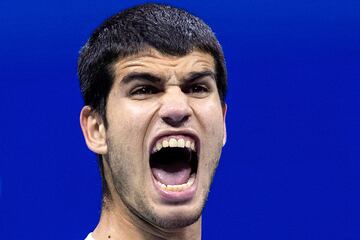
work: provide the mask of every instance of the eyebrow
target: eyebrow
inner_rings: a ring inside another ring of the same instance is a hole
[[[133,72],[127,75],[122,79],[121,84],[127,84],[131,82],[131,81],[138,80],[153,82],[161,82],[162,80],[162,78],[158,76],[149,73]]]
[[[188,76],[184,78],[185,81],[183,82],[191,83],[199,79],[206,77],[210,77],[215,80],[215,73],[213,71],[209,70],[204,70],[206,71],[192,72],[188,75]]]
[[[159,76],[157,76],[151,73],[141,72],[133,72],[123,77],[122,81],[121,79],[121,84],[127,84],[135,80],[139,80],[151,82],[156,83],[162,82],[163,80],[164,79]],[[185,84],[186,83],[190,83],[202,78],[206,77],[210,77],[215,80],[215,74],[213,71],[209,70],[205,70],[205,71],[194,72],[190,72],[184,79]]]

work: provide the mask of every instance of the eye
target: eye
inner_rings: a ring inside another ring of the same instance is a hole
[[[148,95],[155,94],[159,93],[159,89],[153,86],[149,85],[141,85],[143,86],[139,86],[133,89],[130,93],[131,96],[142,95]]]
[[[191,86],[189,90],[189,93],[204,93],[209,92],[209,90],[206,86],[202,85],[193,85],[195,86]]]
[[[185,88],[184,91],[186,93],[194,96],[195,97],[203,97],[207,96],[210,92],[210,88],[207,85],[203,84],[194,84]]]

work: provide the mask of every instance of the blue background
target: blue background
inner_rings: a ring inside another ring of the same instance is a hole
[[[253,0],[231,1],[224,0],[200,1],[166,1],[186,9],[204,19],[214,30],[223,46],[227,61],[229,77],[228,112],[228,141],[204,212],[203,231],[204,239],[360,239],[360,96],[360,1],[354,0]],[[76,70],[78,52],[96,26],[109,16],[124,8],[140,2],[82,0],[78,1],[20,1],[0,0],[0,113],[0,239],[82,239],[96,226],[100,211],[100,182],[95,155],[87,149],[80,130],[78,117],[82,104]]]

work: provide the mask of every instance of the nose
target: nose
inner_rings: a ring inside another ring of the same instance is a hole
[[[159,112],[160,117],[163,122],[173,127],[178,127],[182,126],[189,120],[192,113],[192,110],[188,102],[188,98],[186,94],[182,92],[180,88],[176,86],[172,86],[165,92],[161,99],[161,106]]]

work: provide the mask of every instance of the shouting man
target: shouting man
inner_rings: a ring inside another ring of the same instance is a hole
[[[78,64],[78,72],[85,105],[80,113],[80,123],[86,143],[90,150],[98,154],[100,171],[102,178],[103,202],[100,220],[94,231],[88,235],[87,239],[201,239],[201,215],[226,137],[225,119],[226,109],[225,99],[227,82],[223,52],[212,30],[201,20],[183,10],[168,6],[156,4],[145,4],[125,10],[111,17],[95,30],[81,51]]]

